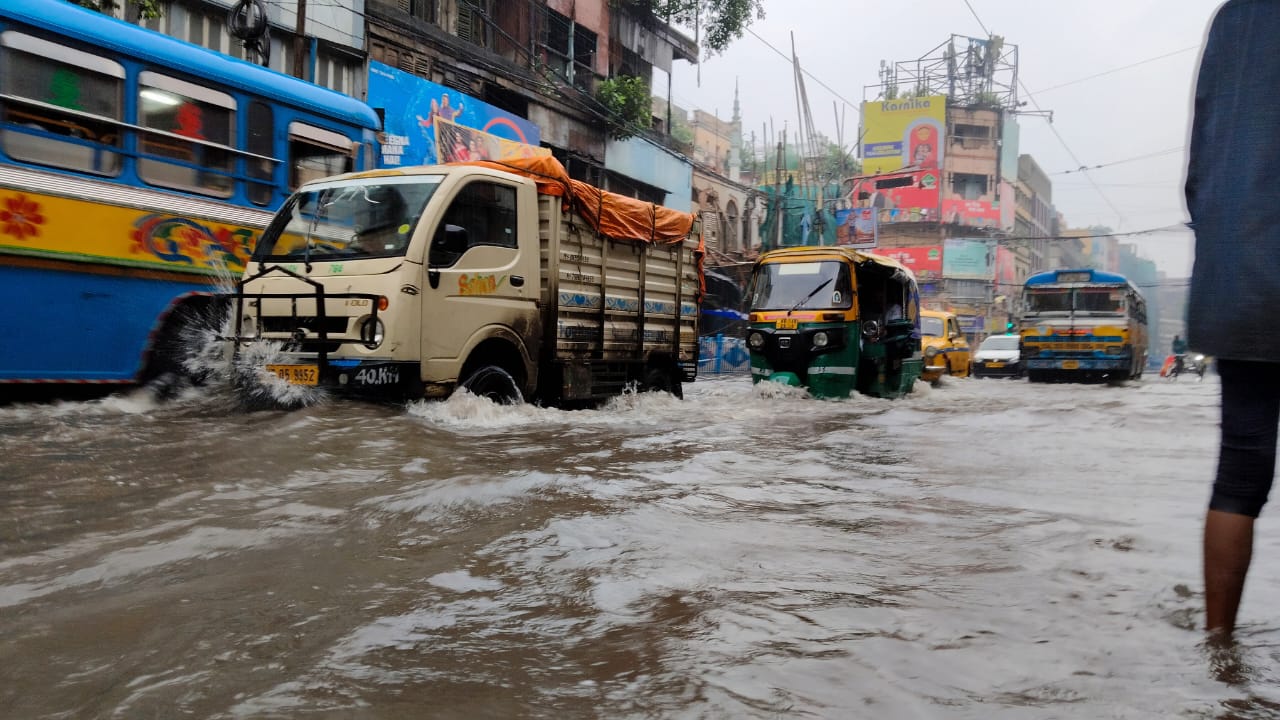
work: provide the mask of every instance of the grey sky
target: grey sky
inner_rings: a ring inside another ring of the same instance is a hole
[[[1170,226],[1187,220],[1181,192],[1195,70],[1207,26],[1220,2],[1214,0],[968,0],[989,31],[1018,46],[1022,100],[1028,90],[1041,108],[1053,111],[1053,124],[1034,116],[1020,117],[1020,152],[1032,155],[1054,182],[1053,202],[1072,228],[1101,224],[1125,232]],[[699,68],[678,62],[671,78],[673,99],[679,106],[704,109],[726,119],[731,115],[735,80],[739,83],[745,131],[760,136],[765,122],[794,129],[798,123],[790,62],[764,43],[790,54],[792,32],[801,66],[813,77],[806,77],[806,88],[816,128],[834,139],[837,134],[834,100],[845,113],[844,140],[850,147],[857,132],[858,112],[816,81],[821,81],[842,98],[857,104],[864,99],[864,86],[877,84],[880,60],[905,61],[925,55],[954,35],[986,36],[964,0],[890,0],[855,2],[847,0],[765,0],[766,16],[722,55],[705,60]],[[1127,238],[1172,277],[1190,273],[1192,238],[1183,227],[1170,231]],[[1157,153],[1164,153],[1089,171],[1096,187],[1075,168],[1112,163]],[[1160,59],[1079,82],[1075,81],[1166,55]],[[665,77],[655,77],[655,93],[665,93]]]

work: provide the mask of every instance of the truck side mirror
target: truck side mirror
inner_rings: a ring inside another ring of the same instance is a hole
[[[468,247],[468,230],[464,227],[451,224],[442,224],[437,229],[430,248],[429,261],[430,265],[452,265]]]

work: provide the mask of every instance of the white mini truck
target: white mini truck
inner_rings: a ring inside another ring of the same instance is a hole
[[[231,301],[236,354],[257,340],[278,342],[282,351],[265,369],[290,383],[322,386],[355,394],[411,398],[444,398],[460,387],[503,403],[533,400],[553,404],[599,400],[632,388],[681,394],[681,383],[695,380],[698,356],[697,325],[702,288],[702,243],[692,215],[609,193],[570,179],[555,159],[541,158],[523,161],[425,166],[347,174],[305,184],[282,207],[262,236]]]

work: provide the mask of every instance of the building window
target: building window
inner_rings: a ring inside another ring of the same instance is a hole
[[[988,176],[979,174],[955,173],[952,180],[952,192],[967,200],[977,200],[986,195]]]
[[[985,125],[978,125],[957,123],[954,127],[954,136],[960,138],[980,138],[985,139],[990,137],[990,127]]]
[[[597,35],[585,27],[558,13],[548,9],[543,42],[547,63],[561,76],[567,80],[572,79],[574,86],[589,90],[594,76],[595,57],[597,50]]]
[[[436,0],[398,0],[398,6],[400,10],[414,17],[432,24],[437,23],[437,4]]]
[[[487,21],[487,17],[491,12],[491,0],[457,0],[457,11],[456,34],[459,39],[482,47],[490,47],[490,31]]]

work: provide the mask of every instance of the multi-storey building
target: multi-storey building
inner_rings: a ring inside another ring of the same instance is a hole
[[[271,2],[267,0],[169,0],[158,19],[139,20],[132,5],[120,12],[149,28],[294,75],[367,101],[381,111],[386,99],[370,96],[374,73],[402,73],[438,85],[438,97],[456,91],[465,103],[485,106],[485,118],[499,118],[535,129],[538,142],[562,161],[572,176],[617,192],[682,207],[692,193],[690,162],[638,130],[626,141],[612,138],[608,125],[609,115],[594,93],[600,80],[621,75],[649,78],[656,67],[670,73],[676,61],[697,62],[698,45],[641,6],[600,0],[348,0],[341,2]]]
[[[602,79],[623,75],[650,78],[654,67],[670,73],[676,60],[697,62],[697,45],[642,7],[599,0],[528,0],[508,2],[493,0],[367,0],[370,59],[458,92],[533,124],[540,132],[540,143],[564,163],[570,175],[613,191],[681,208],[692,195],[691,167],[686,158],[635,128],[629,140],[614,140],[607,127],[609,116],[594,92]]]

